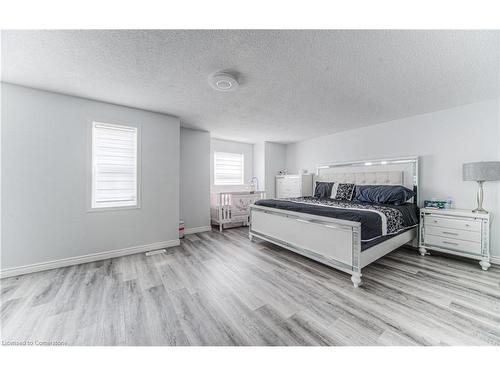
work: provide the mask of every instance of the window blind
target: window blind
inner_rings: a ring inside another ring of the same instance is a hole
[[[92,130],[92,164],[93,168],[92,179],[92,208],[102,208],[136,206],[138,205],[137,198],[138,182],[137,147],[138,129],[134,127],[107,124],[94,122]]]
[[[214,152],[214,185],[242,185],[244,182],[244,155],[240,154],[220,152]]]

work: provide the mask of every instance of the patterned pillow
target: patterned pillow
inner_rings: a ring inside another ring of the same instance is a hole
[[[338,185],[336,194],[335,199],[340,200],[351,200],[353,196],[355,189],[355,184],[347,183],[339,183]]]

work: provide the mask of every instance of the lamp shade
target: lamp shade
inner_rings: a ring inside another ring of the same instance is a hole
[[[500,161],[483,161],[477,162],[467,163],[463,164],[463,181],[495,181],[500,180]]]

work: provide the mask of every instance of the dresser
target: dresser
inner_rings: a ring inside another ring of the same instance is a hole
[[[489,236],[490,220],[490,213],[474,213],[470,210],[448,209],[437,209],[423,208],[420,212],[420,226],[419,249],[421,255],[426,255],[428,250],[432,250],[461,256],[478,260],[481,267],[486,271],[490,266],[490,240]]]
[[[305,196],[311,196],[312,194],[313,177],[312,174],[298,174],[296,175],[280,175],[276,176],[276,184],[275,182],[276,190],[276,198],[289,198]]]

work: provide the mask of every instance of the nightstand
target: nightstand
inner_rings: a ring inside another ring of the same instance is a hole
[[[420,210],[420,225],[419,248],[421,255],[425,255],[428,250],[432,250],[461,256],[474,259],[480,260],[479,264],[485,272],[490,266],[489,232],[490,220],[490,213],[474,213],[470,210],[450,209],[438,209],[424,208]]]

